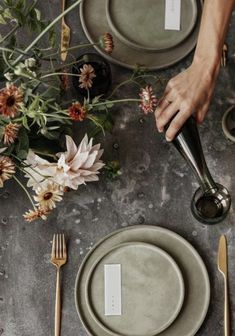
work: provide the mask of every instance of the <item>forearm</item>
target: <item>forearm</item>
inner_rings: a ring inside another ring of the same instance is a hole
[[[159,132],[163,132],[166,125],[169,125],[166,134],[166,140],[171,141],[176,135],[190,115],[195,114],[197,122],[201,123],[207,114],[214,90],[219,70],[223,44],[228,28],[229,22],[233,8],[234,0],[205,0],[204,5],[197,45],[192,64],[186,69],[170,80],[167,85],[162,98],[159,103],[155,113],[157,127]]]
[[[219,66],[222,48],[227,31],[230,19],[234,4],[234,0],[204,0],[204,7],[201,22],[200,33],[199,31],[198,41],[194,57],[194,62],[202,62],[204,61],[213,67]]]

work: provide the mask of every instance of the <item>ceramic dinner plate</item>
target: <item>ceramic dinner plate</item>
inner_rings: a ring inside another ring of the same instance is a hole
[[[181,3],[181,26],[179,31],[173,30],[165,30],[165,0],[147,0],[143,1],[133,0],[107,0],[106,12],[108,23],[113,33],[117,38],[128,46],[144,51],[159,51],[168,49],[176,46],[186,39],[192,31],[196,23],[197,17],[197,4],[195,0],[183,0]]]
[[[107,17],[106,12],[107,0],[84,0],[80,6],[80,16],[82,25],[85,33],[88,39],[92,44],[97,43],[102,35],[106,32],[112,32],[112,28],[118,30],[113,35],[115,47],[111,55],[106,54],[103,49],[96,45],[95,48],[99,53],[109,61],[127,68],[133,69],[137,66],[143,67],[149,70],[153,70],[165,68],[177,62],[182,59],[192,51],[196,44],[200,23],[202,8],[202,0],[182,0],[182,30],[178,32],[173,31],[169,32],[164,31],[166,39],[160,38],[161,32],[156,29],[153,40],[152,38],[154,52],[150,50],[145,51],[140,49],[151,49],[150,41],[151,35],[145,43],[143,36],[145,28],[142,24],[142,30],[137,27],[135,29],[139,29],[139,32],[143,30],[140,40],[137,35],[133,40],[133,33],[128,33],[127,28],[122,26],[113,10],[109,11]],[[145,17],[144,13],[147,12],[147,2],[152,0],[131,0],[132,3],[144,4],[143,13],[143,18]],[[148,23],[148,29],[158,24],[159,17],[163,17],[164,13],[156,13],[156,21]],[[135,6],[129,16],[129,20],[135,20]],[[129,0],[123,5],[127,8]],[[130,42],[134,43],[135,47],[131,46]],[[158,40],[155,39],[155,35],[159,36]],[[151,13],[151,20],[155,16]],[[157,48],[163,49],[155,52]],[[178,38],[172,38],[176,34]],[[192,18],[189,23],[188,18]],[[114,4],[121,1],[117,0]],[[155,1],[157,3],[163,0]],[[175,39],[177,42],[175,45]]]
[[[117,231],[106,237],[95,246],[85,258],[78,272],[75,288],[75,298],[77,310],[81,320],[88,333],[93,336],[113,336],[113,332],[104,328],[102,323],[98,323],[96,318],[94,318],[94,311],[92,312],[87,303],[87,285],[91,272],[98,260],[118,245],[133,242],[142,242],[154,245],[165,251],[174,259],[182,273],[185,286],[185,296],[183,306],[178,316],[168,328],[161,332],[160,336],[194,336],[202,324],[205,318],[208,309],[210,297],[210,285],[207,271],[203,262],[196,250],[184,239],[176,233],[157,226],[137,225]],[[147,287],[146,290],[152,290]]]
[[[86,286],[86,298],[88,307],[92,316],[102,328],[114,336],[118,335],[133,336],[155,336],[167,328],[175,319],[181,310],[184,298],[184,284],[181,272],[175,261],[164,251],[153,245],[140,242],[132,242],[116,246],[95,262],[88,276]],[[121,264],[122,310],[122,316],[105,316],[104,297],[104,267],[111,264]]]

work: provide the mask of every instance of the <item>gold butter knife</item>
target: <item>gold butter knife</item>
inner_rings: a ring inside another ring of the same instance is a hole
[[[218,268],[219,270],[222,274],[224,278],[224,335],[226,336],[230,336],[230,330],[229,309],[229,305],[228,284],[228,271],[227,250],[227,245],[226,238],[223,234],[220,238],[219,242],[218,259]]]
[[[64,16],[62,19],[61,32],[61,60],[64,62],[66,60],[68,51],[67,50],[69,46],[70,42],[70,27],[66,24]],[[62,0],[62,12],[66,11],[65,10],[66,2],[66,0]]]
[[[221,66],[224,67],[226,67],[227,63],[227,56],[228,50],[228,46],[225,42],[222,49],[221,64]]]

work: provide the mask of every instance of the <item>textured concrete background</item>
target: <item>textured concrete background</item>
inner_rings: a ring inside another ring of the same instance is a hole
[[[68,239],[69,261],[63,269],[63,304],[62,335],[71,336],[83,336],[87,335],[76,313],[74,301],[74,284],[77,270],[84,256],[94,243],[109,233],[119,228],[138,223],[164,226],[180,234],[196,247],[207,265],[211,281],[212,294],[209,312],[205,322],[197,335],[202,336],[216,336],[223,335],[223,280],[217,269],[216,261],[219,234],[226,233],[229,244],[229,260],[231,304],[231,315],[234,320],[235,292],[235,267],[234,204],[228,217],[223,223],[208,227],[197,222],[190,213],[190,201],[197,184],[189,169],[174,148],[170,145],[156,132],[153,118],[144,118],[140,112],[132,106],[126,105],[115,109],[115,126],[113,132],[104,138],[105,160],[119,159],[122,167],[122,176],[112,182],[103,174],[99,183],[90,184],[66,195],[64,202],[59,205],[47,222],[23,223],[22,214],[29,206],[27,199],[16,184],[12,182],[7,183],[4,189],[0,191],[0,336],[45,336],[53,334],[55,279],[55,268],[50,264],[51,238],[55,232],[64,231]],[[228,38],[229,50],[229,62],[227,68],[222,69],[212,104],[206,122],[199,128],[206,158],[212,174],[216,180],[228,187],[234,201],[235,195],[234,173],[235,169],[235,145],[224,138],[221,127],[221,118],[224,111],[235,102],[235,17],[233,17]],[[81,29],[77,9],[67,18],[73,30],[73,43],[86,40]],[[190,64],[192,54],[177,65],[159,73],[168,79]],[[59,11],[58,0],[41,2],[42,9],[52,18]],[[129,71],[116,67],[112,67],[114,82],[119,82],[130,75]],[[131,95],[131,89],[118,92],[120,97]],[[235,323],[233,323],[233,332],[235,336]]]

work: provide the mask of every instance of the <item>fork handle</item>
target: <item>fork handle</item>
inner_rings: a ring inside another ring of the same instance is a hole
[[[60,336],[61,326],[61,286],[60,271],[60,267],[57,267],[57,272],[56,289],[56,293],[55,310],[55,336]]]
[[[230,336],[230,327],[229,304],[228,284],[228,282],[227,277],[225,277],[224,280],[224,335],[226,336]]]

